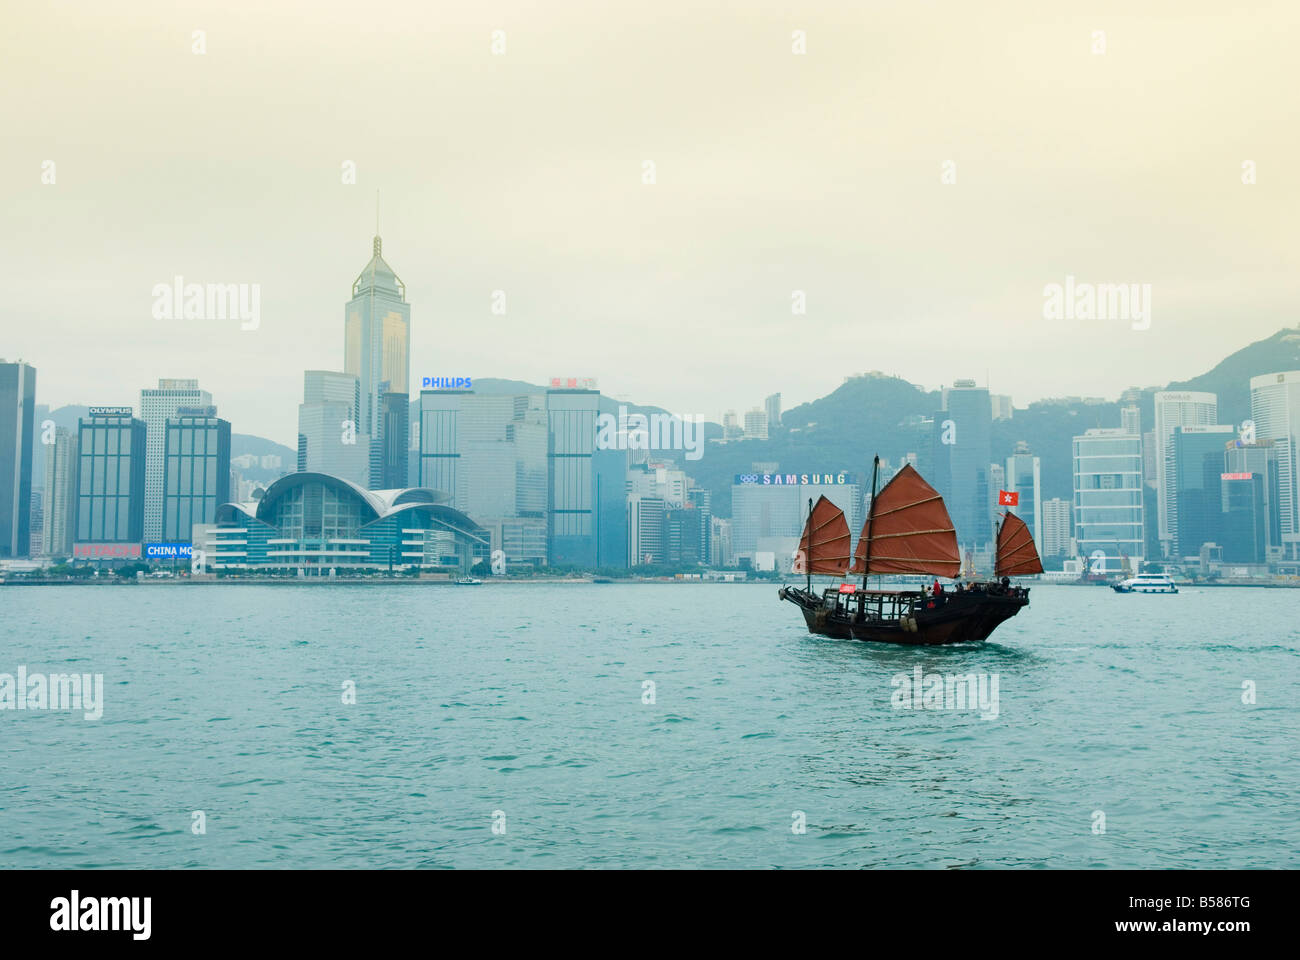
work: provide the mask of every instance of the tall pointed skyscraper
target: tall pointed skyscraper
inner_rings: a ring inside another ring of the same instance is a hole
[[[352,298],[345,307],[345,372],[356,375],[360,382],[360,421],[357,425],[357,443],[369,443],[371,452],[371,487],[382,487],[384,474],[384,394],[409,395],[410,311],[404,284],[383,258],[377,222],[372,258],[353,284]]]

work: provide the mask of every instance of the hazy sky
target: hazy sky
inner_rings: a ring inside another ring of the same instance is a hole
[[[160,377],[197,377],[236,429],[293,444],[304,368],[343,369],[343,305],[369,256],[378,187],[385,257],[407,284],[412,316],[412,376],[595,377],[604,393],[718,419],[780,390],[788,407],[833,391],[847,374],[880,368],[931,388],[970,376],[1023,404],[1045,395],[1103,395],[1198,374],[1244,344],[1300,322],[1300,66],[1294,50],[1300,3],[835,2],[492,3],[223,0],[210,2],[12,4],[0,43],[0,257],[6,289],[0,355],[36,365],[40,403],[132,403]],[[152,287],[179,274],[188,282],[261,284],[261,327],[242,332],[236,320],[154,320]],[[1135,331],[1128,320],[1044,320],[1044,285],[1077,282],[1151,284],[1151,327]],[[506,316],[491,314],[492,291],[506,291]],[[806,291],[807,315],[792,315],[793,290]],[[505,54],[492,54],[492,30],[505,30]],[[793,31],[806,31],[806,54],[792,54]],[[344,161],[356,162],[356,185],[341,183]],[[1257,184],[1243,185],[1243,161],[1255,162]],[[193,53],[193,30],[205,30],[206,54]],[[655,163],[656,184],[643,185],[644,161]],[[55,183],[42,184],[43,163],[54,161]],[[955,163],[955,183],[941,183],[946,160]]]

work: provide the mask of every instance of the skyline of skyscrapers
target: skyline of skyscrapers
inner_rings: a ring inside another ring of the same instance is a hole
[[[594,442],[594,423],[606,399],[593,389],[541,389],[529,394],[488,394],[442,389],[410,394],[410,308],[405,285],[383,258],[381,237],[375,233],[370,261],[354,281],[345,307],[343,371],[305,370],[296,468],[343,478],[366,490],[400,490],[417,484],[442,492],[491,532],[495,547],[530,565],[617,566],[645,558],[709,557],[714,524],[708,494],[685,475],[673,490],[652,482],[645,490],[630,466],[653,467],[650,450],[604,450]],[[1133,523],[1121,523],[1115,552],[1132,558],[1187,557],[1226,533],[1224,514],[1241,515],[1263,530],[1264,555],[1272,561],[1300,559],[1300,498],[1296,432],[1300,427],[1300,371],[1252,377],[1251,403],[1260,443],[1238,451],[1238,460],[1267,449],[1263,467],[1252,459],[1238,471],[1207,436],[1232,433],[1236,428],[1215,424],[1218,397],[1207,392],[1159,391],[1154,396],[1155,427],[1142,434],[1142,390],[1122,395],[1119,431],[1074,435],[1071,533],[1083,545],[1103,543],[1100,527],[1113,519],[1107,476],[1132,473],[1128,465],[1116,474],[1092,459],[1115,434],[1138,438],[1140,484],[1154,485],[1156,510],[1142,509],[1143,546],[1130,550]],[[89,500],[82,496],[80,467],[100,467],[101,452],[81,450],[80,435],[52,428],[45,451],[30,450],[36,434],[35,369],[22,364],[21,399],[9,399],[0,380],[0,464],[12,490],[0,494],[9,528],[1,528],[7,557],[54,551],[83,541],[78,519],[80,508],[107,539],[121,534],[119,511],[129,524],[136,508],[129,477],[114,486],[105,475]],[[942,409],[915,429],[929,432],[933,442],[905,456],[921,463],[945,498],[962,546],[985,550],[992,540],[1000,487],[1021,496],[1016,508],[1044,549],[1042,460],[1021,442],[1010,452],[1003,426],[994,452],[992,422],[1013,417],[1011,399],[964,379],[942,389]],[[141,541],[184,540],[188,529],[240,492],[229,488],[230,423],[174,424],[179,410],[211,407],[212,396],[193,379],[159,379],[157,387],[140,390],[139,419],[146,427]],[[728,410],[721,439],[767,439],[781,422],[781,393],[772,393],[740,419]],[[200,490],[182,490],[182,471],[191,483],[199,455],[227,464]],[[136,470],[133,429],[117,431],[117,458]],[[744,549],[745,519],[730,528],[733,554],[753,556],[755,547]],[[97,421],[84,432],[92,444],[111,434]],[[1234,555],[1253,555],[1253,533],[1233,547]],[[1145,547],[1156,525],[1161,551]],[[224,428],[224,455],[215,447]]]

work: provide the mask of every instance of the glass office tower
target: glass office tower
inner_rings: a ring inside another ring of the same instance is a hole
[[[140,544],[144,535],[145,476],[147,429],[145,422],[135,418],[130,407],[91,407],[89,417],[79,420],[77,498],[74,540],[79,544],[112,543]]]
[[[1224,471],[1225,443],[1236,431],[1229,425],[1177,426],[1172,429],[1167,455],[1164,475],[1174,497],[1166,504],[1171,536],[1171,556],[1175,558],[1198,557],[1203,543],[1220,543],[1222,515],[1222,495],[1220,477]]]
[[[379,489],[403,489],[407,486],[410,403],[407,393],[384,392],[381,396],[381,420],[377,448],[379,463],[372,466],[372,476],[378,472]]]
[[[1294,370],[1256,376],[1250,380],[1251,400],[1251,416],[1255,424],[1255,439],[1273,441],[1278,480],[1276,501],[1272,505],[1278,514],[1281,559],[1294,561],[1300,559],[1300,371]]]
[[[447,493],[451,507],[461,508],[456,499],[458,488],[459,440],[459,418],[462,398],[473,394],[464,390],[424,390],[420,396],[420,415],[419,487]]]
[[[360,423],[360,381],[355,375],[334,371],[310,370],[304,372],[304,391],[298,414],[298,472],[317,472],[346,479],[366,488],[370,482],[369,440]]]
[[[592,568],[597,565],[597,526],[598,510],[597,473],[594,461],[599,395],[597,391],[577,389],[551,389],[546,394],[548,422],[548,535],[551,565]],[[626,495],[619,490],[619,500]]]
[[[141,390],[140,414],[147,427],[147,442],[144,513],[144,537],[152,542],[161,538],[162,530],[165,424],[182,407],[206,407],[212,404],[211,394],[200,389],[196,379],[159,379],[157,388]]]
[[[353,283],[351,300],[345,306],[345,336],[344,371],[358,377],[360,389],[360,417],[356,432],[365,435],[367,443],[377,442],[382,435],[383,393],[409,394],[410,307],[405,298],[405,285],[382,257],[382,238],[374,236],[372,259]],[[383,477],[377,474],[370,477],[367,486],[379,489]],[[382,472],[379,460],[372,471]]]
[[[1155,484],[1157,495],[1157,509],[1158,537],[1165,551],[1173,550],[1177,527],[1175,491],[1173,480],[1167,474],[1174,428],[1181,426],[1203,426],[1217,423],[1217,395],[1204,392],[1162,392],[1155,394],[1154,403],[1155,428],[1153,437],[1154,445]]]
[[[182,408],[165,425],[165,458],[162,541],[170,543],[189,543],[193,525],[214,523],[218,506],[230,501],[230,466],[231,434],[230,423],[217,417],[214,407],[204,409]]]
[[[0,557],[23,557],[30,553],[32,460],[33,453],[36,369],[24,362],[8,363],[0,359]]]
[[[979,549],[991,543],[993,535],[991,512],[995,501],[990,489],[992,410],[988,389],[976,387],[973,380],[957,380],[953,388],[944,390],[943,410],[934,417],[934,456],[935,474],[931,482],[945,500],[961,546]]]

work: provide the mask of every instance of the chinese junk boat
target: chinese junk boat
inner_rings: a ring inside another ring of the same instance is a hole
[[[954,527],[941,497],[909,463],[875,494],[880,462],[877,456],[873,471],[873,498],[851,565],[849,553],[850,533],[843,511],[823,496],[811,507],[800,543],[796,570],[807,573],[807,587],[782,586],[778,596],[799,606],[811,633],[837,638],[919,645],[981,641],[1028,603],[1028,589],[1010,585],[1008,577],[1043,572],[1040,560],[1026,524],[1014,514],[1006,514],[997,533],[996,581],[971,583],[964,590],[935,593],[925,590],[868,590],[868,575],[923,575],[956,578],[962,565]],[[812,574],[843,575],[862,575],[862,587],[846,583],[825,590],[818,596],[812,589]]]

